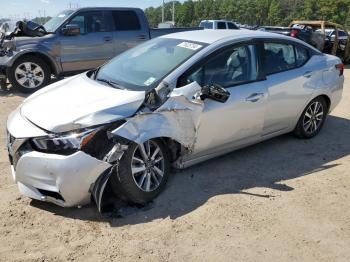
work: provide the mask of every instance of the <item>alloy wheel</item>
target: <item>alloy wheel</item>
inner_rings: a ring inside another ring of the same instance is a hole
[[[312,134],[318,131],[323,121],[324,115],[324,109],[321,102],[315,101],[308,108],[305,112],[303,120],[303,125],[304,131],[308,134]]]
[[[150,140],[146,142],[137,146],[133,154],[131,164],[131,170],[133,178],[137,186],[142,190],[146,192],[150,192],[156,190],[160,185],[162,181],[165,170],[165,162],[164,157],[162,151],[160,147],[155,141]]]
[[[15,70],[15,77],[17,82],[22,86],[26,88],[36,88],[41,85],[44,81],[44,69],[37,64],[32,62],[25,62],[20,64],[19,64]]]

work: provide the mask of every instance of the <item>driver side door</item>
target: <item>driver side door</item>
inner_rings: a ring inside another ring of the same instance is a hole
[[[81,71],[98,67],[113,57],[114,55],[113,32],[111,32],[111,28],[108,22],[109,14],[108,12],[100,11],[90,11],[86,12],[80,12],[69,21],[69,24],[74,24],[80,26],[80,34],[75,36],[67,36],[62,34],[60,37],[61,64],[64,72]]]
[[[185,85],[195,81],[203,87],[208,85],[217,84],[223,87],[230,93],[230,97],[224,104],[210,99],[205,99],[204,104],[204,108],[197,133],[197,137],[194,152],[194,156],[203,156],[212,154],[243,145],[258,141],[261,137],[264,122],[264,118],[267,98],[267,89],[264,81],[259,81],[257,46],[253,44],[248,44],[244,45],[236,45],[220,50],[208,58],[197,67],[191,70],[181,78],[180,83]]]

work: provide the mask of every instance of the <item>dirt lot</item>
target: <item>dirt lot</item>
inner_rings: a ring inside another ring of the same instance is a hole
[[[16,94],[2,92],[0,96],[0,120],[1,124],[0,147],[0,261],[64,261],[68,260],[89,261],[111,260],[120,261],[321,261],[350,261],[350,69],[346,69],[347,80],[342,102],[330,116],[318,138],[306,141],[287,135],[241,150],[182,171],[175,172],[169,182],[166,190],[153,204],[141,209],[129,207],[119,210],[118,217],[102,217],[93,205],[81,208],[64,209],[50,204],[34,201],[19,195],[17,188],[12,181],[6,150],[5,124],[7,115],[24,99]]]

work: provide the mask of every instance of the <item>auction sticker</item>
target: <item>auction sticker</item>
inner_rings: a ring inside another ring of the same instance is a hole
[[[203,46],[198,44],[187,42],[183,42],[177,45],[180,47],[181,47],[193,50],[197,50],[201,48]]]
[[[151,77],[147,79],[144,83],[147,87],[148,86],[152,84],[156,79],[157,78]]]

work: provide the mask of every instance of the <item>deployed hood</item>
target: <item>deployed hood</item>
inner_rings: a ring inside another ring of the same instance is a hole
[[[39,91],[26,99],[21,106],[21,114],[32,123],[45,130],[57,133],[113,122],[133,115],[143,103],[145,96],[145,91],[130,91],[113,88],[91,79],[85,73],[77,76],[60,81],[49,86]]]
[[[48,34],[43,26],[36,23],[32,21],[18,21],[14,27],[13,23],[7,22],[0,26],[0,51],[4,52],[18,48],[23,45],[36,44],[40,43],[40,38],[47,36]]]

